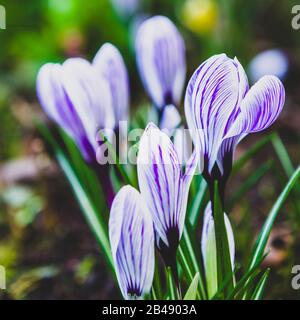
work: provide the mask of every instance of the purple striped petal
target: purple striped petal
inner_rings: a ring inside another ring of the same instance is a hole
[[[129,81],[126,67],[123,59],[118,49],[110,43],[105,43],[100,49],[93,60],[93,64],[100,75],[104,77],[108,82],[110,87],[115,118],[116,124],[118,126],[119,121],[125,121],[128,119],[129,97]]]
[[[152,285],[154,270],[154,238],[153,225],[150,213],[143,203],[143,199],[138,191],[130,186],[125,186],[117,194],[113,202],[110,214],[109,225],[109,236],[114,263],[117,277],[121,291],[125,299],[137,298],[141,298],[150,291]]]
[[[175,26],[167,17],[161,16],[155,16],[142,23],[138,31],[136,39],[136,49],[137,63],[141,78],[146,89],[154,104],[159,108],[161,108],[169,104],[179,105],[185,80],[186,73],[185,50],[185,46],[182,38]]]
[[[183,176],[178,156],[173,144],[167,135],[158,129],[155,125],[150,123],[147,127],[139,143],[139,151],[137,160],[139,185],[142,195],[146,201],[152,215],[157,238],[162,240],[168,247],[178,245],[183,229],[189,188],[197,163],[195,155],[187,165],[186,174]],[[172,245],[170,242],[170,231],[172,234]]]
[[[277,118],[282,110],[285,100],[285,91],[282,83],[276,76],[264,76],[251,88],[241,103],[240,112],[230,130],[226,136],[228,138],[240,135],[257,132],[264,130],[271,126]]]
[[[70,100],[62,82],[63,74],[63,67],[59,64],[48,63],[41,67],[37,76],[37,93],[40,103],[47,115],[68,133],[76,142],[86,160],[89,161],[93,158],[93,150],[86,136],[85,130],[81,120],[77,113],[74,104]]]
[[[224,138],[238,114],[240,104],[248,89],[248,82],[244,71],[237,59],[232,60],[224,54],[220,54],[212,57],[200,65],[193,75],[188,85],[185,100],[185,112],[189,128],[192,132],[192,136],[194,143],[200,154],[200,158],[204,157],[205,165],[210,173],[215,164],[220,147]]]

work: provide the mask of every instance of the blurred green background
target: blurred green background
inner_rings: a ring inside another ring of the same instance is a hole
[[[287,93],[285,110],[276,124],[270,131],[277,131],[288,151],[291,161],[290,165],[297,165],[300,161],[300,30],[294,30],[291,26],[292,15],[291,10],[298,1],[284,0],[251,0],[142,0],[138,10],[131,16],[122,16],[109,0],[26,0],[1,0],[0,4],[6,7],[7,30],[0,30],[0,264],[7,268],[7,290],[0,292],[0,297],[7,299],[100,299],[118,297],[118,292],[110,278],[109,271],[105,271],[97,245],[83,218],[65,179],[35,127],[34,118],[45,118],[37,102],[35,91],[35,78],[38,70],[42,64],[50,61],[61,62],[68,57],[81,55],[91,60],[103,43],[108,41],[117,46],[123,55],[130,74],[131,98],[131,113],[135,112],[147,99],[136,71],[133,42],[136,27],[144,17],[159,14],[167,15],[176,23],[186,42],[188,67],[187,79],[201,62],[212,54],[224,52],[232,57],[236,56],[246,68],[252,58],[262,50],[280,48],[289,60],[289,71],[284,81]],[[290,168],[284,167],[276,155],[276,140],[272,141],[259,153],[237,174],[232,177],[229,200],[233,203],[231,215],[236,236],[238,261],[242,264],[269,209],[286,182]],[[300,299],[300,292],[291,289],[291,266],[300,263],[300,214],[291,201],[282,211],[272,234],[270,244],[272,250],[264,265],[272,267],[272,275],[267,288],[266,298]],[[240,193],[242,183],[250,178],[254,169],[261,168],[261,175],[254,181],[251,191],[245,190],[242,198]],[[268,133],[247,138],[239,147],[237,156]]]

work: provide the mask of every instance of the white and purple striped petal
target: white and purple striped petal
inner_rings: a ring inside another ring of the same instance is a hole
[[[47,114],[65,130],[76,142],[86,160],[91,161],[95,161],[95,153],[97,148],[96,135],[100,128],[114,128],[114,117],[112,109],[110,91],[108,85],[104,79],[98,76],[95,70],[89,62],[81,58],[72,58],[61,64],[46,64],[40,70],[37,79],[37,91],[40,102]]]
[[[152,215],[157,238],[163,242],[165,246],[172,247],[176,250],[183,230],[188,194],[190,185],[197,163],[196,153],[193,154],[187,165],[185,174],[183,174],[178,156],[173,144],[167,135],[160,130],[153,124],[149,123],[139,143],[139,151],[137,160],[139,185],[142,195],[146,201]]]
[[[248,89],[248,82],[244,71],[237,59],[230,59],[224,54],[220,54],[212,57],[200,65],[193,75],[188,85],[185,100],[185,112],[189,128],[192,132],[192,137],[195,145],[201,153],[201,157],[204,157],[204,166],[208,172],[211,172],[215,164],[222,141],[238,114],[240,104]]]
[[[37,76],[37,93],[40,103],[47,115],[68,133],[76,142],[86,160],[91,161],[93,157],[93,149],[89,141],[86,136],[85,130],[81,120],[76,110],[74,105],[70,100],[62,81],[63,68],[61,64],[48,63],[41,67]]]
[[[119,51],[116,47],[109,43],[105,43],[99,50],[94,59],[93,64],[100,75],[104,77],[108,82],[110,87],[112,99],[112,104],[115,116],[116,126],[118,126],[119,122],[128,120],[129,96],[129,82],[127,70],[123,59]]]
[[[144,203],[140,193],[131,186],[125,186],[117,194],[113,202],[110,214],[109,225],[109,236],[111,247],[112,256],[114,261],[116,273],[120,288],[124,298],[127,299],[141,298],[150,291],[152,285],[154,270],[154,238],[153,225],[150,213]]]
[[[148,93],[156,107],[162,108],[169,104],[173,104],[178,106],[181,98],[186,75],[185,48],[184,42],[176,27],[167,17],[161,16],[155,16],[142,23],[138,31],[136,39],[136,49],[137,63],[141,78]]]
[[[258,132],[266,129],[273,124],[281,112],[285,101],[285,91],[282,83],[276,76],[264,76],[255,84],[251,88],[241,103],[240,112],[226,136],[228,138],[240,135],[244,135],[251,133]]]
[[[249,133],[256,132],[266,129],[277,119],[284,105],[285,95],[284,87],[278,78],[274,76],[263,76],[249,91],[248,81],[243,68],[236,58],[231,60],[224,53],[212,57],[200,65],[193,75],[188,85],[185,100],[185,112],[188,124],[194,144],[199,153],[199,162],[204,158],[202,168],[205,179],[223,179],[222,186],[227,181],[232,165],[233,153],[238,142]],[[216,163],[218,170],[213,171]]]

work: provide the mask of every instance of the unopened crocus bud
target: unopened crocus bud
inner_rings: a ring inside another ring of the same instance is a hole
[[[154,240],[153,223],[149,212],[140,193],[131,186],[125,186],[117,194],[113,202],[110,214],[109,223],[109,234],[112,256],[114,261],[116,274],[121,291],[125,299],[141,299],[150,291],[152,284],[154,272]]]
[[[170,104],[178,106],[181,98],[186,75],[185,47],[184,42],[179,32],[174,24],[167,17],[161,16],[155,16],[143,22],[139,28],[136,39],[136,51],[137,63],[140,75],[145,88],[155,106],[160,109]]]

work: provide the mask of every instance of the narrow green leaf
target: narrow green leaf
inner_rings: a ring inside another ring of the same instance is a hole
[[[235,284],[234,288],[229,294],[226,298],[226,299],[230,300],[234,298],[241,290],[244,292],[244,288],[246,287],[248,283],[252,283],[256,274],[260,272],[259,271],[260,266],[266,255],[263,255],[252,267],[247,270],[239,281]]]
[[[194,247],[191,240],[188,229],[187,230],[187,225],[184,226],[183,234],[183,238],[182,240],[186,248],[186,252],[187,252],[190,258],[194,272],[195,274],[195,272],[199,274],[199,278],[200,292],[202,298],[205,299],[206,297],[205,289],[204,286],[204,282],[201,276],[201,273],[199,265],[194,249]]]
[[[103,219],[109,214],[104,195],[102,187],[97,176],[93,170],[87,165],[81,154],[73,140],[61,129],[59,129],[60,134],[69,154],[72,163],[72,167],[77,176],[84,187],[85,191],[89,193],[89,195],[98,211],[105,213],[100,216],[103,222],[107,223],[107,219]]]
[[[172,273],[171,269],[169,266],[166,270],[167,276],[167,280],[168,292],[167,294],[170,298],[170,300],[175,300],[177,299],[176,292],[176,287]]]
[[[293,174],[294,170],[294,167],[292,163],[288,153],[281,139],[277,133],[275,133],[272,137],[272,143],[278,157],[287,176],[288,177],[289,177]]]
[[[292,176],[284,189],[281,193],[271,210],[260,233],[253,250],[253,253],[250,262],[250,269],[264,254],[264,252],[269,236],[275,220],[279,211],[290,192],[296,183],[299,179],[300,175],[300,165]]]
[[[193,273],[190,266],[190,263],[189,263],[182,247],[182,244],[180,244],[178,250],[179,261],[181,266],[183,270],[184,275],[187,276],[189,281],[192,281],[193,277]]]
[[[253,158],[253,156],[263,149],[263,148],[267,143],[271,141],[271,140],[274,135],[274,133],[272,133],[268,135],[260,140],[252,146],[236,161],[235,162],[233,166],[232,173],[233,174],[237,173],[249,160]]]
[[[261,299],[264,292],[265,287],[270,273],[270,269],[267,269],[263,274],[257,285],[255,290],[251,299],[254,300],[259,300]]]
[[[214,228],[212,228],[208,234],[207,237],[206,247],[205,254],[204,252],[205,256],[204,262],[206,283],[208,295],[208,299],[211,299],[218,291],[218,279],[216,276],[218,271],[217,264],[216,238]]]
[[[190,210],[189,211],[188,216],[190,223],[193,228],[195,228],[197,223],[199,219],[200,213],[200,208],[203,202],[205,193],[207,189],[207,184],[204,178],[202,178],[197,192],[193,201],[193,203]]]
[[[233,207],[235,203],[236,203],[241,199],[242,199],[245,194],[250,190],[251,190],[256,183],[270,170],[273,165],[273,161],[271,160],[270,160],[260,166],[249,178],[245,180],[241,187],[238,188],[237,192],[235,192],[229,201],[229,205],[228,206],[229,210]]]
[[[218,182],[215,180],[214,189],[213,214],[214,218],[215,230],[216,245],[217,257],[217,271],[218,287],[219,289],[223,282],[229,276],[229,282],[227,287],[224,291],[224,295],[226,295],[227,290],[231,291],[234,285],[231,262],[230,253],[227,234],[224,217],[224,213],[221,204],[218,188]]]
[[[110,247],[108,239],[106,226],[102,224],[99,218],[99,215],[95,209],[89,197],[82,186],[79,180],[65,155],[55,140],[52,136],[48,128],[42,123],[38,123],[37,126],[41,133],[49,143],[52,147],[55,153],[57,159],[69,182],[86,218],[88,223],[96,238],[103,252],[107,262],[112,271],[114,267],[110,250]]]
[[[196,273],[196,274],[191,283],[185,295],[183,300],[195,300],[197,295],[197,290],[199,282],[199,273]]]

